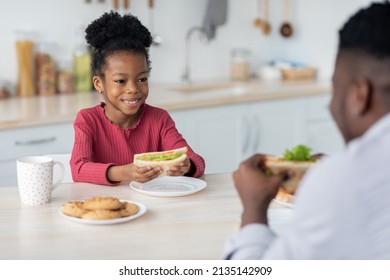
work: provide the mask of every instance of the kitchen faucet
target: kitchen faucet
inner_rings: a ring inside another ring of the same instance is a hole
[[[188,31],[186,35],[185,54],[185,66],[184,71],[182,75],[182,84],[186,86],[190,86],[191,85],[190,64],[190,41],[191,37],[195,32],[199,32],[200,36],[199,38],[202,43],[207,44],[208,40],[207,35],[204,29],[200,27],[193,27],[188,30]]]

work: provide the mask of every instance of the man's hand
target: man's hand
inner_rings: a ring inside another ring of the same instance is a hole
[[[265,172],[265,155],[256,154],[240,164],[238,170],[233,173],[233,177],[236,188],[240,196],[244,209],[241,226],[252,223],[260,223],[267,224],[267,210],[272,199],[276,196],[278,189],[282,184],[288,178],[288,174],[281,174],[276,176],[266,175]]]

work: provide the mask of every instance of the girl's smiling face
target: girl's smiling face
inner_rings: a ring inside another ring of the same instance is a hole
[[[106,102],[105,111],[106,116],[114,123],[123,128],[131,127],[135,125],[140,115],[140,108],[147,98],[149,89],[148,82],[149,71],[145,55],[132,52],[120,51],[107,56],[105,66],[103,70],[103,77],[94,76],[93,81],[96,90],[103,93]]]

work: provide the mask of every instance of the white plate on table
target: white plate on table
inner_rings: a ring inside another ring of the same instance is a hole
[[[275,202],[280,205],[285,207],[292,208],[294,207],[293,203],[285,202],[281,200],[275,199],[274,200]]]
[[[130,183],[130,187],[135,190],[139,192],[147,195],[165,197],[173,197],[189,195],[197,192],[203,189],[207,186],[206,182],[200,179],[182,176],[165,176],[163,177],[157,178],[145,183],[140,183],[134,181]]]
[[[285,207],[292,208],[294,207],[294,195],[289,194],[281,190],[280,190],[274,199],[274,201],[280,205]]]
[[[137,205],[139,207],[139,211],[136,213],[132,215],[125,217],[112,219],[102,220],[98,220],[84,219],[70,216],[63,214],[60,208],[59,213],[62,217],[63,217],[69,220],[85,224],[96,225],[106,225],[122,223],[135,219],[143,215],[147,210],[147,208],[142,204],[137,202],[125,200],[120,200],[123,202],[133,203]]]

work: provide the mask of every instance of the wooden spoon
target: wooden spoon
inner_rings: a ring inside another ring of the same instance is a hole
[[[118,10],[119,8],[119,0],[113,0],[113,6],[114,10]]]
[[[282,24],[280,28],[280,32],[282,36],[287,38],[293,35],[293,30],[292,26],[289,21],[289,0],[285,0],[284,3],[285,4],[284,7],[285,20]]]
[[[260,1],[262,0],[257,0],[257,16],[254,21],[254,25],[257,29],[258,28],[262,29],[262,21],[260,17]]]
[[[269,35],[271,31],[271,26],[269,22],[268,17],[269,7],[268,0],[263,0],[264,19],[262,22],[262,31],[265,36]]]

